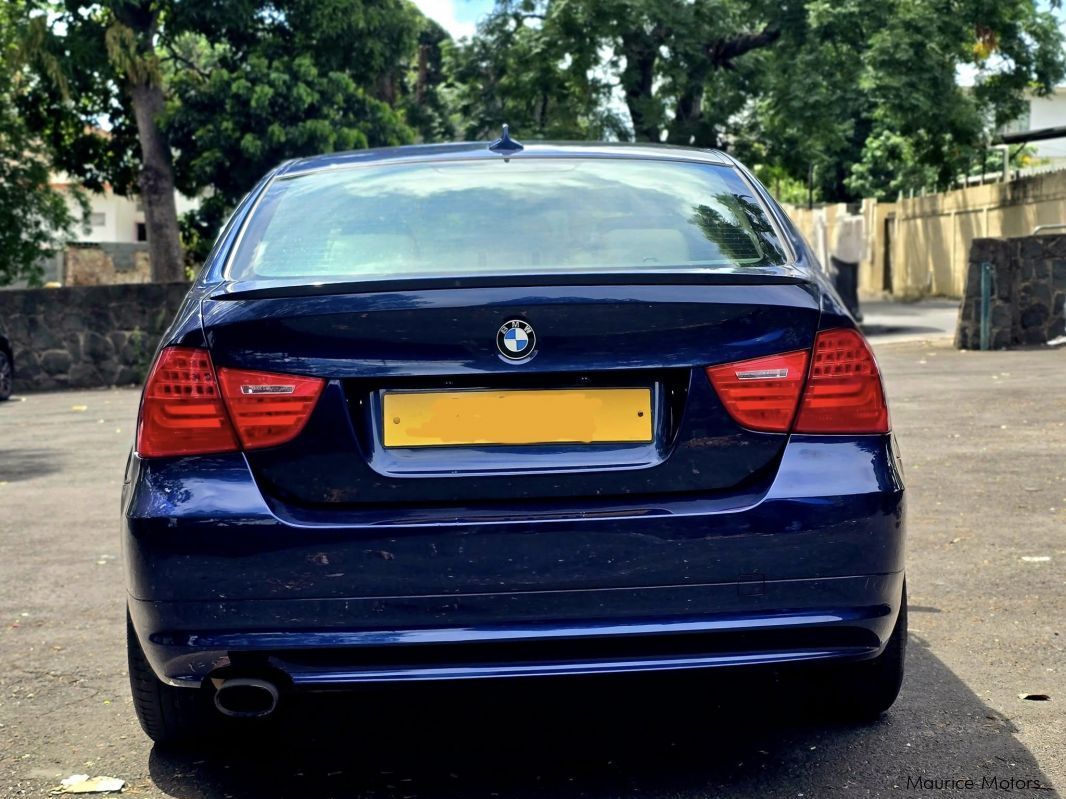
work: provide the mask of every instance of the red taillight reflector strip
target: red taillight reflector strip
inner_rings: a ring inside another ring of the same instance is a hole
[[[856,330],[838,329],[819,332],[814,346],[812,363],[807,385],[794,430],[799,433],[860,434],[885,433],[890,429],[888,409],[877,364],[864,338]]]
[[[143,458],[236,451],[238,446],[224,407],[209,354],[204,350],[185,347],[169,347],[162,350],[149,375],[144,390],[136,440],[136,450]]]
[[[770,432],[788,432],[794,417],[806,374],[807,354],[804,350],[707,368],[706,372],[725,408],[737,423],[751,430]]]
[[[220,368],[219,378],[225,400],[242,445],[246,449],[274,446],[290,441],[302,431],[310,416],[325,384],[324,379],[247,370]]]

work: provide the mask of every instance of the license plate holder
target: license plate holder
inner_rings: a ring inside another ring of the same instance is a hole
[[[628,388],[468,390],[450,391],[386,391],[382,393],[383,443],[386,448],[441,447],[452,446],[629,443],[647,443],[653,440],[652,409],[652,389],[645,387]]]

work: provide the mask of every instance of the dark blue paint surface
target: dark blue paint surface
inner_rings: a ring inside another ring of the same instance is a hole
[[[227,226],[162,345],[209,346],[216,365],[322,376],[328,384],[305,431],[288,445],[248,453],[129,461],[122,506],[130,608],[135,627],[156,672],[174,685],[193,685],[222,668],[279,674],[298,686],[311,688],[365,681],[563,674],[871,658],[883,648],[899,611],[904,565],[904,488],[892,436],[813,436],[755,433],[734,424],[703,374],[705,366],[811,347],[816,330],[855,325],[788,221],[754,183],[796,254],[794,262],[780,268],[707,274],[573,275],[307,285],[228,283],[222,266],[269,175],[248,197]],[[380,392],[394,388],[563,387],[576,386],[650,386],[655,393],[655,439],[651,444],[386,450],[381,443]],[[341,154],[285,164],[278,174],[386,160],[498,158],[481,144]],[[673,158],[730,163],[726,156],[677,148],[530,145],[514,158],[571,156]],[[495,332],[509,318],[523,318],[537,329],[537,354],[523,364],[508,363],[496,353]]]
[[[300,504],[444,502],[733,489],[771,469],[784,447],[786,435],[749,432],[732,422],[703,373],[705,366],[812,347],[819,316],[819,300],[808,285],[697,286],[666,283],[655,285],[510,286],[362,291],[313,297],[203,300],[203,328],[216,365],[314,375],[332,380],[302,436],[291,444],[248,456],[266,492]],[[527,447],[518,455],[512,449],[463,447],[439,451],[387,452],[381,445],[380,392],[389,389],[409,388],[594,387],[648,386],[664,398],[656,419],[665,425],[651,446],[622,448],[577,446]],[[523,318],[536,329],[537,350],[520,365],[499,357],[495,337],[501,323],[510,318]],[[409,479],[412,474],[437,475],[433,481]]]
[[[268,653],[281,649],[342,646],[358,661],[357,647],[391,641],[482,641],[506,625],[515,637],[537,637],[548,652],[554,638],[603,626],[613,635],[644,635],[648,624],[665,624],[670,631],[763,629],[776,618],[786,627],[844,628],[869,634],[859,653],[852,642],[819,656],[875,654],[892,628],[902,582],[904,525],[902,484],[890,437],[792,437],[774,481],[760,491],[713,499],[694,497],[520,505],[332,511],[289,508],[265,500],[241,455],[133,462],[125,499],[126,549],[133,614],[156,667],[173,680],[200,680],[208,671],[187,671],[189,655],[214,668],[233,650]],[[734,666],[744,653],[698,651],[679,659],[724,657]],[[814,657],[806,646],[779,653],[781,661]],[[758,595],[744,596],[743,588],[754,580],[763,587]],[[348,664],[344,680],[370,678]],[[574,674],[592,666],[572,664]],[[764,662],[764,651],[750,662]]]

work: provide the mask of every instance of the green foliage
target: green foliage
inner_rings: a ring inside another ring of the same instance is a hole
[[[271,168],[288,159],[324,152],[406,143],[413,135],[396,110],[369,95],[344,72],[321,73],[309,57],[269,59],[256,55],[230,69],[218,66],[205,81],[184,72],[171,85],[178,98],[163,124],[177,150],[176,166],[179,188],[191,195],[208,186],[211,190],[196,215],[202,220],[197,227],[217,230],[226,213]],[[210,235],[204,229],[197,244],[200,253],[210,246]]]
[[[466,42],[452,43],[445,51],[445,64],[454,89],[453,102],[462,122],[463,137],[470,140],[490,140],[498,135],[504,121],[521,137],[572,140],[617,138],[626,134],[626,121],[609,105],[611,88],[607,75],[597,75],[596,39],[585,35],[595,27],[588,8],[580,3],[553,3],[545,9],[551,15],[541,20],[538,10],[544,4],[529,2],[500,2],[496,11],[483,22],[476,37]]]
[[[450,54],[453,80],[457,86],[459,109],[469,134],[482,135],[497,130],[504,118],[522,135],[581,138],[630,138],[701,145],[716,145],[718,128],[725,117],[714,118],[701,112],[713,72],[737,69],[749,51],[769,46],[779,34],[770,24],[771,17],[789,17],[796,0],[773,3],[756,0],[734,0],[692,3],[687,0],[500,0],[472,41],[456,46]],[[745,105],[742,92],[735,90],[709,97],[709,104],[735,113]]]
[[[779,43],[766,54],[766,69],[751,92],[758,98],[745,130],[734,140],[738,154],[782,166],[791,176],[804,182],[813,164],[815,194],[832,201],[871,196],[892,199],[900,192],[943,189],[982,158],[993,130],[1025,109],[1026,91],[1047,92],[1064,76],[1063,45],[1056,19],[1033,0],[1006,0],[992,4],[978,0],[900,0],[876,4],[853,0],[810,2],[801,24],[785,29]],[[960,87],[957,74],[962,66],[977,74],[976,87]]]
[[[404,77],[405,94],[400,98],[400,105],[408,124],[414,129],[419,140],[428,142],[453,140],[457,136],[451,99],[447,94],[445,86],[447,81],[444,52],[451,40],[447,32],[436,23],[427,18],[419,21],[420,28],[414,62]]]
[[[128,87],[138,81],[163,87],[167,108],[157,120],[173,156],[175,183],[186,195],[204,196],[203,206],[180,226],[188,260],[201,260],[225,216],[264,173],[284,160],[328,151],[407,143],[422,138],[452,138],[455,131],[441,90],[444,31],[423,17],[408,0],[277,0],[268,4],[251,0],[114,0],[98,3],[75,0],[23,0],[19,5],[28,30],[27,47],[37,76],[24,108],[29,127],[50,150],[54,166],[75,176],[93,191],[109,185],[119,194],[135,193],[142,161],[134,109]]]
[[[750,161],[748,165],[757,177],[769,190],[779,202],[797,205],[806,205],[810,199],[816,202],[821,202],[821,197],[816,194],[811,198],[806,181],[800,180],[790,175],[782,166]]]
[[[171,97],[163,126],[175,150],[175,167],[179,188],[189,195],[206,190],[200,209],[182,221],[184,241],[194,262],[203,258],[226,215],[267,171],[285,160],[326,152],[410,143],[421,135],[450,138],[451,130],[440,94],[442,29],[425,19],[405,0],[323,0],[284,0],[265,8],[252,6],[237,14],[232,3],[193,3],[177,8],[172,25],[182,25],[182,34],[171,39],[167,79]]]
[[[8,6],[17,10],[21,24],[20,49],[26,63],[31,69],[19,106],[27,127],[47,150],[54,170],[65,172],[90,191],[102,191],[106,186],[122,196],[136,192],[140,163],[136,124],[126,96],[121,91],[121,75],[109,57],[106,42],[108,29],[115,21],[104,6],[73,1],[54,3],[41,0],[22,0]],[[101,123],[106,121],[107,131],[101,130]]]
[[[901,134],[881,130],[869,137],[862,147],[862,160],[853,165],[851,173],[846,180],[848,186],[856,196],[880,196],[887,199],[893,199],[899,194],[908,191],[937,185],[937,172],[932,166],[924,165],[919,152],[921,145]]]
[[[1021,113],[1028,92],[1047,93],[1066,73],[1061,32],[1047,4],[1032,0],[611,0],[500,0],[472,39],[456,42],[404,0],[8,0],[0,15],[8,30],[4,58],[17,55],[23,67],[0,76],[0,152],[27,156],[0,160],[0,181],[20,189],[0,196],[0,214],[16,200],[35,223],[2,226],[2,235],[37,244],[0,246],[0,262],[48,246],[70,223],[46,186],[49,167],[72,175],[90,189],[132,193],[142,164],[131,87],[148,85],[164,93],[165,109],[155,121],[181,191],[201,198],[201,208],[180,223],[189,269],[204,257],[226,215],[263,174],[283,160],[329,151],[457,138],[490,140],[507,121],[519,138],[647,140],[729,149],[749,163],[778,196],[794,202],[850,200],[946,186],[957,176],[997,160],[986,148],[992,130]],[[976,87],[960,88],[957,75],[963,66],[977,75]]]
[[[63,195],[51,188],[49,155],[31,133],[19,109],[27,77],[20,55],[18,28],[11,7],[0,6],[0,188],[0,269],[0,285],[6,285],[22,279],[33,285],[39,284],[42,276],[42,260],[55,254],[64,241],[69,238],[76,221]],[[75,193],[74,198],[81,203],[83,215],[86,210],[83,198]]]
[[[157,338],[153,336],[148,336],[139,327],[135,327],[129,334],[126,345],[132,352],[131,362],[129,366],[134,376],[133,383],[140,385],[146,380],[152,361]],[[161,325],[157,325],[157,329],[161,332],[166,329],[169,319],[163,321]]]
[[[27,109],[32,129],[51,147],[55,164],[96,191],[107,185],[121,195],[132,189],[134,173],[144,209],[152,278],[163,282],[182,279],[182,255],[176,215],[170,145],[157,124],[164,105],[164,88],[159,54],[170,3],[153,0],[104,0],[100,2],[15,0],[26,18],[25,55],[38,71]],[[103,132],[97,128],[114,124],[114,131]]]
[[[1028,91],[1048,92],[1066,73],[1061,32],[1052,13],[1035,0],[888,0],[874,4],[865,0],[707,0],[500,0],[473,41],[456,46],[449,54],[459,109],[467,134],[484,136],[506,119],[520,135],[585,138],[605,136],[728,148],[794,192],[814,174],[814,195],[826,201],[851,200],[866,194],[893,196],[899,191],[946,186],[981,155],[994,128],[1021,113]],[[975,71],[979,82],[971,89],[957,85],[960,66]]]

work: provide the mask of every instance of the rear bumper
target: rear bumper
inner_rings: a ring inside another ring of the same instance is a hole
[[[887,641],[898,613],[903,582],[904,506],[902,479],[890,437],[820,438],[793,436],[772,484],[760,492],[723,498],[675,498],[654,502],[495,509],[396,509],[324,514],[267,505],[240,455],[144,462],[133,459],[123,500],[130,608],[135,628],[156,673],[171,684],[194,686],[221,670],[277,673],[300,689],[326,688],[361,682],[588,673],[787,663],[876,657]]]
[[[760,596],[744,595],[753,585],[726,585],[588,592],[577,595],[487,595],[448,600],[444,598],[394,598],[389,600],[259,601],[228,603],[160,603],[130,599],[131,614],[153,668],[171,684],[196,686],[212,672],[280,673],[297,688],[317,689],[367,682],[559,675],[778,664],[831,659],[857,660],[876,656],[887,641],[898,613],[903,574],[889,575],[766,583]],[[551,618],[551,622],[476,623],[506,614],[519,618]],[[467,626],[410,626],[412,621],[455,622],[462,618],[473,622]],[[265,618],[274,619],[273,629],[259,627]],[[580,613],[589,617],[579,622],[564,617]]]

